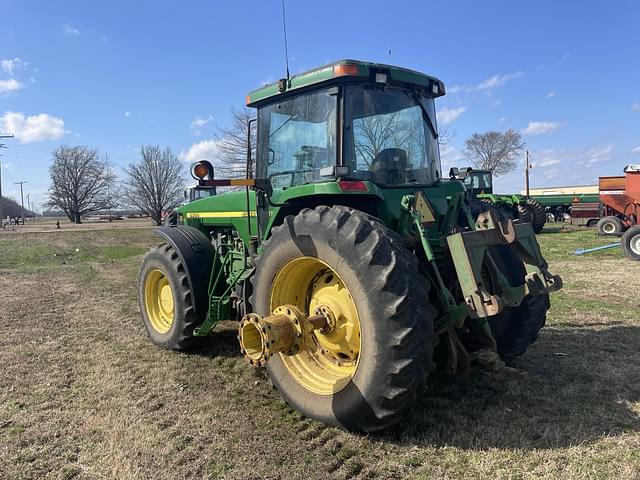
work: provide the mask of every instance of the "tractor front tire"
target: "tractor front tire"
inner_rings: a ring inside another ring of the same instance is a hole
[[[627,257],[632,260],[636,261],[640,261],[640,226],[633,226],[626,231],[623,236],[621,241],[624,252]]]
[[[374,217],[344,206],[320,206],[313,209],[304,209],[294,216],[287,216],[282,225],[273,228],[271,236],[263,245],[263,251],[257,259],[251,301],[255,312],[266,316],[281,304],[292,304],[308,315],[321,305],[330,306],[336,322],[331,333],[313,331],[314,348],[308,348],[295,355],[276,354],[268,361],[267,367],[271,380],[286,402],[307,417],[348,430],[371,432],[385,429],[398,422],[433,368],[433,347],[437,340],[433,332],[435,311],[429,304],[429,282],[419,271],[417,258],[405,248],[402,239]]]
[[[607,216],[600,219],[597,223],[596,227],[596,231],[599,236],[609,236],[620,235],[622,232],[622,224],[621,220],[617,217],[611,216]]]
[[[139,272],[138,291],[139,305],[145,327],[152,342],[161,347],[176,350],[184,350],[190,348],[198,341],[200,337],[193,337],[193,331],[205,319],[195,313],[193,294],[190,289],[185,268],[173,246],[164,243],[153,248],[145,255]]]

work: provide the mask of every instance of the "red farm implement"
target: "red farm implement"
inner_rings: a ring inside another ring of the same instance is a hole
[[[619,235],[631,227],[638,225],[640,217],[640,165],[628,165],[624,170],[625,176],[607,176],[599,178],[599,197],[603,204],[604,215],[597,224],[597,232],[602,235]]]

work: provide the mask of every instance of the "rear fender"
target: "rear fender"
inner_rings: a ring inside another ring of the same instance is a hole
[[[194,296],[193,300],[196,314],[200,316],[206,314],[209,306],[208,295],[208,288],[214,257],[214,249],[209,238],[199,230],[191,227],[179,225],[177,226],[162,226],[155,229],[154,234],[160,236],[174,247],[184,267],[190,289]]]

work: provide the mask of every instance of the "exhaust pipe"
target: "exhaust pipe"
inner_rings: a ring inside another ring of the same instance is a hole
[[[246,315],[240,323],[238,339],[240,343],[241,352],[249,363],[254,366],[264,366],[271,356],[277,353],[283,353],[287,355],[295,355],[303,349],[307,338],[313,330],[326,328],[328,324],[327,316],[321,314],[308,317],[300,312],[295,306],[286,305],[275,308],[273,315],[264,317],[254,313]]]

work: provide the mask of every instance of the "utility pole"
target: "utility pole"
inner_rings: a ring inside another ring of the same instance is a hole
[[[529,173],[529,171],[531,167],[529,161],[529,152],[530,151],[526,150],[525,161],[525,185],[526,197],[528,198],[530,194]]]
[[[0,229],[2,229],[4,224],[3,208],[2,193],[2,163],[0,160]],[[4,139],[13,138],[15,137],[12,135],[0,135],[0,139]],[[0,148],[6,148],[6,146],[0,143]]]
[[[28,212],[32,211],[31,210],[30,197],[30,193],[28,193],[27,196]],[[26,219],[25,222],[26,224]],[[35,220],[35,217],[34,218]]]
[[[23,184],[25,183],[29,183],[26,181],[21,181],[19,182],[13,182],[20,185],[21,197],[21,207],[22,213],[21,215],[24,221],[24,205],[23,188]]]

